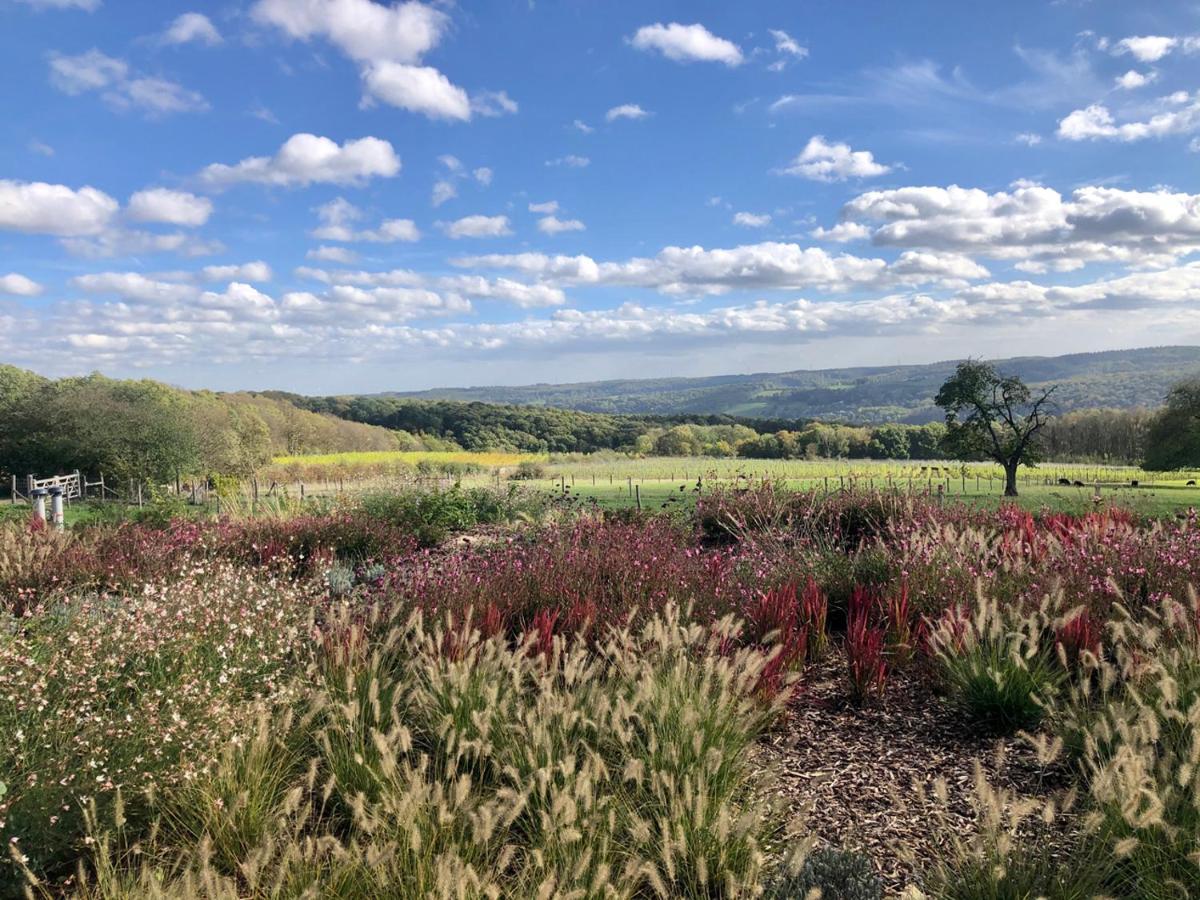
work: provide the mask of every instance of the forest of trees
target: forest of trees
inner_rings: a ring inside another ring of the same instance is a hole
[[[166,484],[180,475],[247,477],[276,454],[352,450],[387,450],[397,448],[397,436],[385,429],[312,412],[263,396],[180,390],[152,380],[113,380],[99,375],[51,380],[11,366],[0,365],[0,476],[84,472],[94,477],[101,473],[119,485],[130,479]]]

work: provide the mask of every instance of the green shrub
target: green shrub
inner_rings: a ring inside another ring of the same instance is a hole
[[[858,852],[832,849],[819,849],[808,854],[798,872],[792,872],[786,868],[767,883],[763,897],[767,900],[807,900],[819,888],[821,900],[882,900],[883,887],[867,855]]]

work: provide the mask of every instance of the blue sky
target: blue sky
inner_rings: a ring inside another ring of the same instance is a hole
[[[476,4],[318,0],[234,0],[211,3],[119,0],[0,0],[0,360],[57,375],[94,371],[215,388],[282,388],[313,393],[763,371],[1200,343],[1200,4],[1068,2],[960,3],[701,3],[497,0]]]

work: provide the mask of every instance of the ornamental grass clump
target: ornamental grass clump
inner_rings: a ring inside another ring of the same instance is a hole
[[[1061,688],[1065,676],[1052,649],[1046,646],[1045,636],[1051,629],[1052,614],[1048,600],[1041,609],[1027,615],[1001,607],[996,601],[979,594],[973,610],[952,606],[931,626],[927,643],[941,684],[951,700],[973,723],[998,733],[1009,733],[1036,728],[1044,717],[1046,704]]]
[[[327,612],[317,642],[323,649],[298,680],[308,691],[246,722],[245,735],[186,783],[155,793],[155,822],[136,826],[125,814],[96,816],[75,897],[468,897],[754,897],[763,873],[764,843],[777,827],[759,767],[750,765],[749,746],[782,708],[782,701],[764,704],[755,693],[769,654],[752,647],[728,650],[740,640],[731,619],[710,627],[692,623],[672,605],[636,629],[609,629],[593,647],[555,634],[546,653],[533,633],[518,641],[458,626],[455,655],[446,655],[446,625],[423,617],[345,605]]]

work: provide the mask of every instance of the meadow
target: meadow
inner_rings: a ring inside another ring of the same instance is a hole
[[[1194,512],[1155,518],[1106,501],[1076,513],[951,503],[898,489],[797,490],[769,481],[712,488],[665,511],[600,508],[521,483],[367,491],[234,515],[98,523],[58,532],[19,521],[0,526],[0,829],[10,858],[0,870],[0,896],[105,898],[382,897],[818,897],[1072,897],[1168,898],[1194,896],[1200,881],[1200,526]]]

